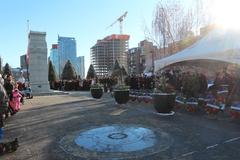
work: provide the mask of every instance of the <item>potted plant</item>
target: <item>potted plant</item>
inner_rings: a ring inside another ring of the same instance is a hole
[[[185,94],[186,100],[186,107],[187,111],[194,112],[196,111],[198,106],[203,104],[204,103],[201,98],[199,99],[198,100],[200,93],[205,91],[200,91],[204,88],[200,82],[200,75],[197,73],[186,73],[183,78],[183,91],[182,89],[184,96]]]
[[[168,83],[168,78],[165,76],[163,75],[155,79],[155,86],[153,94],[152,92],[152,97],[154,108],[155,108],[157,112],[162,113],[171,113],[175,104],[175,101],[176,93],[174,89],[171,84]]]
[[[100,99],[102,97],[103,93],[102,85],[101,87],[99,84],[96,84],[92,85],[90,89],[92,97],[98,99]]]
[[[114,95],[115,101],[119,104],[126,104],[128,102],[129,98],[129,87],[125,85],[118,85],[114,90]]]
[[[123,81],[124,76],[128,75],[127,74],[126,71],[124,67],[121,68],[119,65],[118,61],[116,59],[112,74],[112,76],[117,78],[118,80],[118,84],[115,88],[114,91],[114,95],[115,101],[119,104],[124,104],[128,102],[129,98],[129,86],[126,86]]]

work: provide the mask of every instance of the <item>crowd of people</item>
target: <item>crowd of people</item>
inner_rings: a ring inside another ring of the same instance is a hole
[[[240,76],[236,76],[238,73],[230,73],[227,68],[223,68],[220,72],[216,73],[215,79],[209,80],[205,73],[195,68],[188,69],[179,67],[175,67],[162,70],[154,74],[148,75],[143,74],[135,75],[129,75],[124,78],[124,83],[132,90],[137,90],[143,92],[153,92],[156,88],[159,89],[158,87],[163,77],[166,78],[166,83],[168,87],[171,87],[171,89],[187,98],[191,98],[192,97],[196,98],[211,95],[215,99],[219,99],[218,91],[222,90],[222,86],[227,86],[226,102],[230,104],[232,102],[240,101],[240,92],[239,79]],[[59,81],[55,83],[55,89],[68,91],[71,90],[89,90],[92,83],[97,83],[102,85],[105,92],[109,91],[112,92],[113,88],[118,84],[119,79],[117,77],[107,76],[92,79],[88,79],[72,81]]]
[[[18,80],[14,79],[11,74],[3,75],[3,77],[0,73],[0,155],[5,153],[12,152],[16,150],[17,150],[18,144],[18,140],[16,137],[13,141],[7,142],[3,142],[3,131],[5,119],[9,118],[10,114],[12,116],[16,114],[21,109],[21,105],[24,104],[24,97],[27,96],[32,99],[30,84],[24,80],[26,79],[24,78],[22,74]]]
[[[130,85],[130,89],[146,92],[144,91],[149,92],[149,89],[152,93],[154,88],[158,87],[162,77],[165,77],[167,85],[170,86],[176,92],[187,98],[193,98],[208,97],[210,94],[213,100],[214,98],[214,103],[218,103],[218,100],[224,98],[223,103],[226,105],[224,106],[239,105],[240,108],[240,77],[239,68],[234,68],[234,70],[230,71],[226,68],[224,68],[217,73],[216,74],[215,79],[210,80],[204,73],[198,70],[182,70],[178,68],[172,69],[166,69],[157,73],[157,74],[149,76],[143,75],[136,75],[128,76],[125,81],[126,85]],[[221,91],[224,90],[224,92]]]
[[[109,89],[109,91],[112,87],[113,86],[117,84],[116,79],[112,77],[103,77],[101,78],[90,79],[74,80],[60,80],[56,81],[50,85],[51,89],[65,91],[73,91],[71,90],[80,91],[89,91],[92,84],[98,83],[104,86],[105,91]]]

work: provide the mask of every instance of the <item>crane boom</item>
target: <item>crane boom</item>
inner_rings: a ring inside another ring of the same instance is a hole
[[[108,27],[107,28],[111,27],[118,22],[120,23],[120,34],[124,33],[123,32],[123,21],[125,17],[126,17],[128,12],[127,11],[122,15]]]

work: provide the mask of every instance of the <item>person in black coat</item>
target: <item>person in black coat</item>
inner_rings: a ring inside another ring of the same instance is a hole
[[[14,84],[12,80],[12,76],[11,75],[7,75],[7,77],[4,82],[4,87],[10,100],[11,100],[12,96],[12,91],[14,87]]]
[[[17,150],[18,146],[19,146],[18,144],[18,140],[16,137],[14,141],[7,142],[3,143],[2,141],[3,137],[3,125],[4,127],[3,120],[3,115],[5,111],[5,109],[9,106],[7,105],[8,97],[6,91],[2,84],[0,82],[0,156],[5,153],[9,153]]]

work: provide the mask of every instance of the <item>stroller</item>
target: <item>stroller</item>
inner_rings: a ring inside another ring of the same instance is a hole
[[[30,99],[34,98],[33,97],[31,87],[29,82],[25,82],[23,86],[23,89],[21,91],[22,95],[27,98]]]
[[[24,96],[25,97],[29,99],[32,99],[33,97],[31,87],[25,87],[23,91],[22,92]]]

